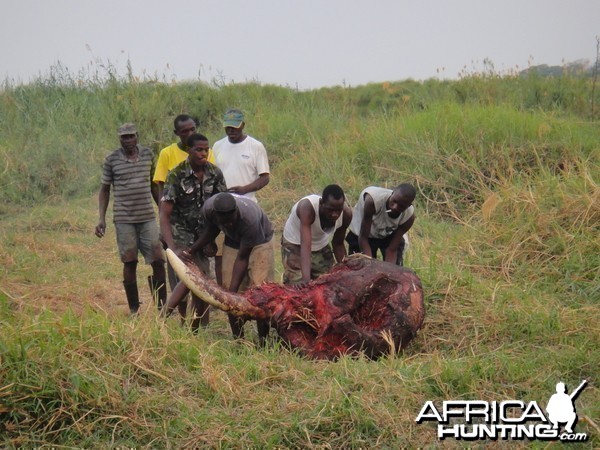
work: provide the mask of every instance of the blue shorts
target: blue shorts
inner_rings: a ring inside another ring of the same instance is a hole
[[[156,221],[151,221],[136,223],[115,223],[116,237],[121,260],[123,263],[134,262],[138,262],[138,251],[142,253],[147,264],[151,264],[156,261],[164,261],[162,245],[159,239],[159,230]]]

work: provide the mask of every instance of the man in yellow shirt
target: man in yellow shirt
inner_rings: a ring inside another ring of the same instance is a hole
[[[162,193],[167,176],[169,172],[180,163],[187,159],[188,155],[186,143],[188,137],[195,133],[198,125],[196,120],[192,117],[186,114],[180,114],[174,120],[174,134],[179,137],[180,141],[172,144],[162,149],[159,154],[153,178],[153,182],[158,185],[159,202],[162,197]],[[209,148],[208,162],[215,164],[214,153]]]
[[[185,114],[180,114],[174,120],[174,133],[180,140],[164,148],[160,151],[153,177],[153,181],[158,187],[159,210],[160,208],[160,200],[162,199],[164,186],[169,171],[188,158],[189,154],[187,151],[187,140],[191,135],[195,133],[198,125],[197,121],[192,116]],[[168,261],[167,268],[169,284],[172,291],[177,284],[178,280]],[[186,316],[187,303],[186,299],[178,304],[178,309],[182,317]],[[211,164],[215,164],[214,153],[210,148],[207,159]],[[208,314],[204,314],[200,324],[204,327],[208,325]]]

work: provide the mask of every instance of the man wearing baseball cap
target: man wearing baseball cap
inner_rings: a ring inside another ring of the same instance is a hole
[[[101,239],[106,233],[106,214],[110,198],[111,185],[114,189],[113,218],[120,257],[123,264],[123,284],[131,314],[137,314],[140,305],[136,274],[138,259],[138,252],[142,253],[147,264],[152,266],[153,272],[151,283],[154,298],[158,299],[158,307],[161,308],[166,299],[164,256],[159,238],[159,232],[152,201],[158,202],[158,197],[151,183],[152,174],[154,170],[153,153],[149,148],[138,145],[138,134],[136,126],[132,123],[125,123],[117,129],[121,146],[106,157],[103,164],[101,185],[99,193],[99,221],[95,228],[95,235]]]
[[[256,192],[264,187],[269,183],[270,171],[266,150],[263,144],[254,138],[244,133],[245,119],[243,112],[238,109],[230,109],[224,114],[223,121],[226,137],[216,142],[213,147],[216,164],[223,172],[229,192],[244,196],[256,202]]]
[[[245,115],[240,109],[230,109],[223,115],[223,126],[225,130],[226,137],[216,142],[213,146],[216,164],[223,173],[229,192],[243,196],[257,204],[256,192],[263,188],[270,182],[270,169],[266,150],[262,142],[244,133],[245,123]],[[217,281],[222,285],[222,239],[217,239],[218,249],[215,259],[215,269]]]

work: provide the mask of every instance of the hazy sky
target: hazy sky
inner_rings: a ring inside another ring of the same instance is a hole
[[[540,64],[556,65],[581,59],[596,60],[596,37],[600,35],[600,0],[283,0],[0,0],[0,79],[25,82],[38,75],[45,75],[58,60],[73,74],[100,71],[109,63],[124,75],[128,59],[135,75],[157,75],[168,80],[191,80],[256,81],[296,87],[303,89],[344,84],[351,85],[408,79],[456,78],[463,68],[470,72],[482,70],[484,58],[491,60],[498,72]]]

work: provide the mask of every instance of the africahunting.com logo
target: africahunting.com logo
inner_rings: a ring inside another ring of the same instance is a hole
[[[585,441],[589,438],[586,433],[577,433],[573,430],[577,420],[575,400],[588,381],[584,380],[569,396],[564,383],[560,382],[556,384],[556,393],[551,396],[544,412],[534,400],[527,403],[518,400],[498,401],[444,401],[438,409],[431,400],[426,402],[415,420],[419,424],[430,421],[437,422],[437,435],[440,440],[451,438],[459,440],[526,440],[538,440]]]

